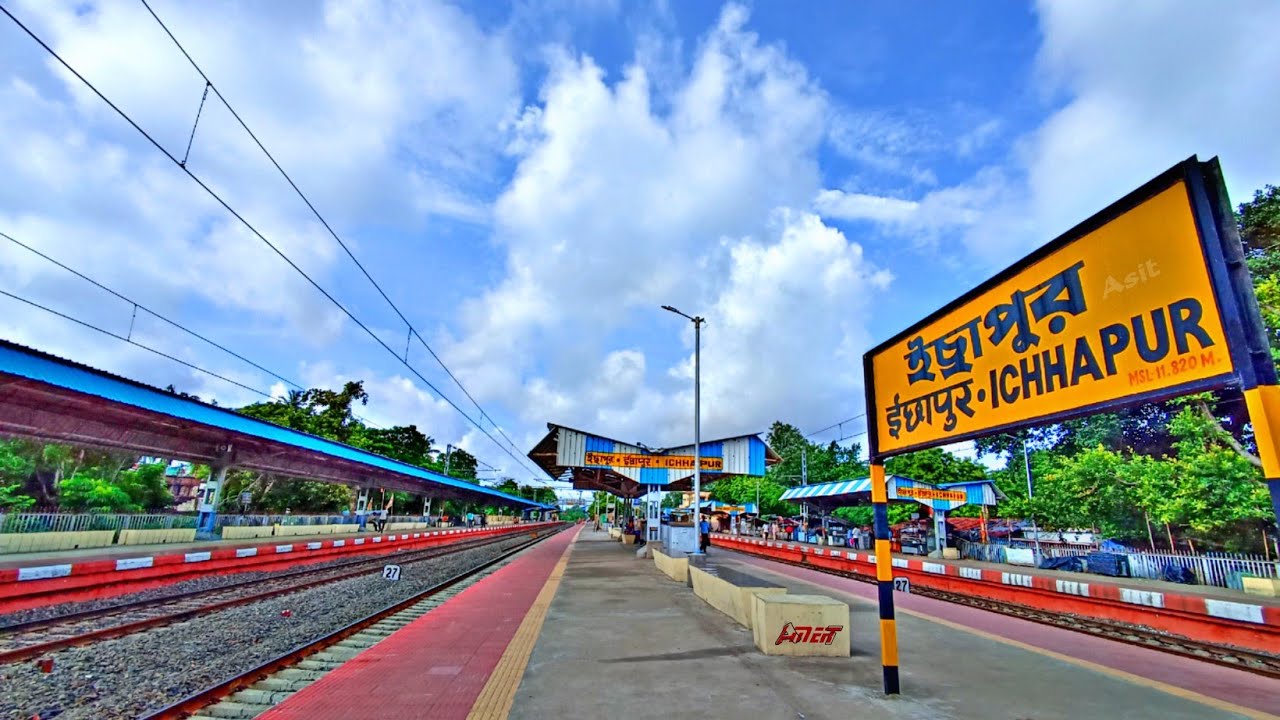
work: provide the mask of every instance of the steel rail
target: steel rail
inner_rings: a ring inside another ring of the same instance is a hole
[[[385,563],[392,558],[401,563],[416,563],[494,544],[512,536],[508,534],[473,541],[469,540],[410,551],[403,555],[392,552],[350,561],[338,566],[314,567],[222,586],[163,596],[0,627],[0,643],[21,638],[22,634],[42,631],[91,620],[153,609],[162,611],[164,606],[180,603],[205,596],[231,593],[250,587],[276,583],[295,577],[320,574],[324,576],[306,582],[289,584],[255,593],[235,596],[214,602],[102,628],[78,631],[69,636],[0,651],[0,665],[12,663],[70,647],[85,645],[183,621],[204,614],[297,592],[313,587],[367,574],[369,568]],[[354,567],[344,572],[332,572]]]
[[[565,525],[546,533],[535,531],[533,538],[478,565],[325,635],[302,644],[274,658],[199,691],[168,706],[140,716],[138,720],[174,720],[187,717],[214,702],[252,684],[262,678],[299,662],[307,657],[351,636],[387,617],[410,607],[516,554],[541,541],[567,529],[573,525]]]

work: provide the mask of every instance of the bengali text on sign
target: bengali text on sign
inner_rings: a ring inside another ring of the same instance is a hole
[[[957,502],[964,502],[968,499],[964,491],[946,490],[914,486],[904,487],[898,486],[896,495],[900,498],[909,498],[919,500],[939,500]]]
[[[646,468],[688,470],[694,469],[694,458],[690,456],[676,456],[597,452],[587,451],[585,455],[585,466],[605,466],[623,468]],[[716,457],[702,457],[700,465],[703,471],[722,471],[724,459]]]
[[[1204,385],[1235,370],[1185,180],[1179,180],[1088,232],[1077,237],[960,304],[869,353],[879,453],[944,444],[950,440],[1018,426],[1133,396]]]

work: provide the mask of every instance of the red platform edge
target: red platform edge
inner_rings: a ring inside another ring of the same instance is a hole
[[[484,537],[533,531],[556,523],[530,523],[509,526],[478,528],[459,528],[366,535],[350,535],[340,538],[281,543],[282,537],[273,542],[182,553],[170,553],[0,569],[0,613],[69,602],[110,597],[175,583],[198,576],[273,570],[331,560],[343,555],[378,555]]]
[[[909,578],[913,585],[1027,606],[1033,608],[1155,628],[1196,640],[1234,646],[1273,654],[1280,645],[1280,607],[1216,599],[1199,595],[1181,594],[1088,581],[1089,576],[1081,574],[1081,580],[1067,580],[1042,575],[959,566],[942,561],[893,558],[894,575]],[[712,544],[762,557],[840,571],[875,575],[875,555],[839,548],[808,547],[802,544],[718,534],[712,536]]]
[[[393,634],[258,717],[262,720],[327,720],[384,720],[388,718],[432,718],[436,720],[462,720],[467,717],[516,633],[564,553],[582,530],[570,528],[542,543]],[[511,677],[505,680],[519,684],[520,678]]]

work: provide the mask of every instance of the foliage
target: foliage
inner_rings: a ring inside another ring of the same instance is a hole
[[[143,508],[134,502],[128,493],[122,488],[103,478],[89,472],[77,472],[71,476],[60,481],[59,486],[60,507],[67,510],[108,513],[125,512],[138,512]]]

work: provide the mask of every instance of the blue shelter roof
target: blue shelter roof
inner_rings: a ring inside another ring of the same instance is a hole
[[[39,439],[135,450],[153,455],[209,462],[219,457],[219,446],[228,445],[234,450],[231,459],[234,466],[332,482],[383,486],[417,493],[439,493],[470,500],[549,509],[553,507],[494,490],[317,436],[273,424],[0,339],[0,374],[10,380],[0,393],[0,432]]]

